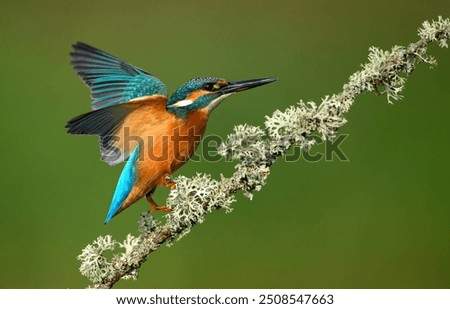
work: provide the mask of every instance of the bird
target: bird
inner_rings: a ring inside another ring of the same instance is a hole
[[[76,73],[90,89],[92,111],[80,115],[69,120],[65,127],[69,134],[98,136],[100,146],[101,160],[112,166],[126,162],[119,177],[104,224],[108,223],[111,219],[145,196],[151,207],[149,211],[157,211],[172,212],[168,206],[158,206],[152,197],[157,187],[177,188],[172,176],[191,156],[198,146],[205,131],[210,114],[222,101],[235,93],[270,83],[278,79],[272,77],[234,81],[228,81],[222,78],[212,77],[199,77],[191,79],[182,85],[168,98],[168,90],[165,84],[153,75],[110,54],[85,43],[77,42],[72,45],[71,64]]]

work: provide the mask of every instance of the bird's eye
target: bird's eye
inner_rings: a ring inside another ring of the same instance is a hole
[[[222,88],[222,85],[219,83],[205,83],[202,88],[205,90],[210,91],[217,91]]]
[[[210,91],[217,90],[216,85],[215,83],[205,83],[202,88],[205,90]]]

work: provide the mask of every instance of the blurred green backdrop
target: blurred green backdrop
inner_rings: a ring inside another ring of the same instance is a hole
[[[211,117],[207,132],[226,137],[237,123],[263,125],[264,116],[293,104],[300,99],[317,101],[326,94],[336,93],[366,58],[369,46],[375,45],[385,49],[417,40],[416,31],[423,20],[450,16],[448,0],[434,1],[243,1],[4,1],[0,4],[1,118],[2,145],[0,244],[0,288],[82,288],[89,283],[79,273],[76,257],[84,246],[100,235],[111,234],[120,241],[128,233],[136,233],[138,214],[149,207],[143,200],[104,226],[103,221],[122,166],[112,168],[100,162],[96,137],[66,135],[64,126],[67,119],[89,110],[88,90],[70,68],[68,54],[72,43],[78,40],[92,44],[155,74],[173,90],[189,78],[210,75],[233,79],[278,76],[279,82],[229,98]],[[432,70],[423,64],[408,80],[403,101],[389,106],[384,96],[366,95],[359,97],[347,118],[349,122],[341,132],[350,135],[341,146],[350,162],[276,162],[266,187],[250,201],[239,194],[234,213],[215,212],[174,247],[159,249],[142,268],[139,281],[118,283],[119,288],[450,288],[450,216],[449,175],[450,52],[433,46],[430,51],[438,60],[438,66]],[[198,172],[230,175],[234,163],[188,162],[177,174],[191,176]],[[158,190],[155,199],[163,204],[168,190]]]

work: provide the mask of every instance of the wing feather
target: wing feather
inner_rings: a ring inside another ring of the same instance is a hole
[[[146,96],[157,95],[167,96],[167,88],[160,80],[149,73],[122,60],[110,54],[84,43],[78,42],[73,45],[73,50],[70,54],[72,58],[71,64],[76,72],[91,90],[92,105],[92,109],[96,110],[103,108],[128,102],[131,100]]]
[[[111,165],[115,165],[125,160],[129,157],[129,153],[124,152],[126,151],[115,146],[116,142],[116,138],[115,133],[122,124],[126,116],[132,111],[140,105],[133,104],[124,104],[122,105],[112,106],[98,110],[95,110],[81,115],[69,120],[66,126],[68,134],[88,134],[99,135],[99,140],[101,156],[102,160]]]

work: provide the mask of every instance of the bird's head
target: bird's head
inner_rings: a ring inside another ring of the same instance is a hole
[[[195,78],[188,81],[176,90],[167,103],[167,110],[174,113],[178,116],[185,117],[189,111],[195,110],[204,109],[209,113],[223,101],[224,99],[237,92],[249,89],[273,82],[277,78],[265,78],[237,81],[227,81],[221,78],[209,77],[204,77],[200,78]]]

